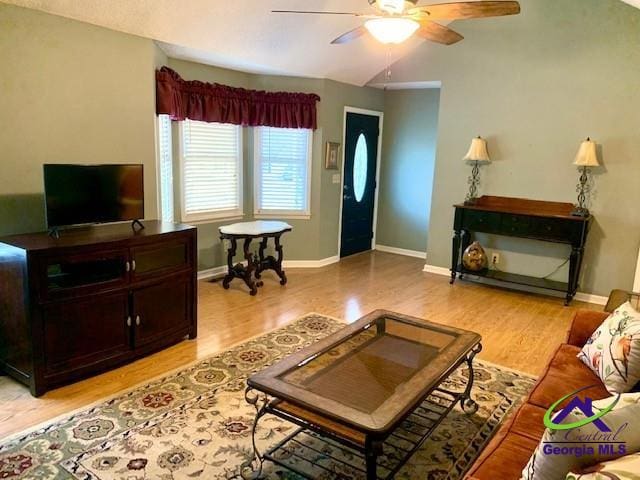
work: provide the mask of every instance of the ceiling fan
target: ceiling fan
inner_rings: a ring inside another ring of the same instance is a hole
[[[273,13],[340,15],[353,16],[366,19],[364,24],[339,36],[330,43],[335,44],[343,44],[349,42],[369,33],[380,42],[387,44],[400,44],[416,33],[423,38],[430,41],[446,45],[451,45],[462,40],[463,36],[453,30],[433,21],[437,20],[457,20],[510,15],[519,14],[521,5],[516,1],[474,1],[438,4],[434,5],[417,6],[418,0],[368,0],[375,13],[360,13],[325,11],[272,10]]]

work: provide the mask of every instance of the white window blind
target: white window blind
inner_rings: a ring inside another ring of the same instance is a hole
[[[310,213],[310,178],[312,147],[312,131],[307,129],[290,129],[266,127],[260,127],[255,130],[254,142],[255,176],[255,215],[271,215],[297,217],[308,217]]]
[[[241,127],[236,125],[202,122],[187,120],[183,122],[182,133],[182,221],[201,221],[242,215],[242,152]]]
[[[169,115],[158,115],[158,174],[160,210],[160,217],[162,221],[170,222],[174,222],[173,171],[172,138],[171,123]]]

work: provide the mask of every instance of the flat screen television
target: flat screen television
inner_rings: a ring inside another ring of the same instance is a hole
[[[44,164],[44,181],[47,225],[51,229],[71,225],[104,223],[130,220],[134,221],[144,218],[143,164],[86,165]]]

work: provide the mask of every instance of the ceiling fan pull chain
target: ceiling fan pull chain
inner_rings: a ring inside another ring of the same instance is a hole
[[[386,61],[387,67],[385,73],[385,90],[389,82],[391,81],[392,71],[391,69],[392,47],[391,45],[388,45],[386,53]]]

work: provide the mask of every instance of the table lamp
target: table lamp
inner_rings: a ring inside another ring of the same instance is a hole
[[[575,216],[585,217],[589,215],[589,211],[586,207],[586,198],[591,188],[588,182],[590,173],[590,168],[599,166],[597,155],[597,143],[588,138],[581,143],[580,147],[573,164],[581,168],[581,174],[576,189],[578,196],[578,202],[571,214]]]
[[[491,162],[488,152],[486,139],[485,140],[479,136],[472,140],[469,150],[463,159],[465,162],[473,164],[472,173],[468,179],[469,187],[469,191],[465,200],[465,205],[474,205],[477,201],[477,193],[480,180],[480,176],[479,165]]]

